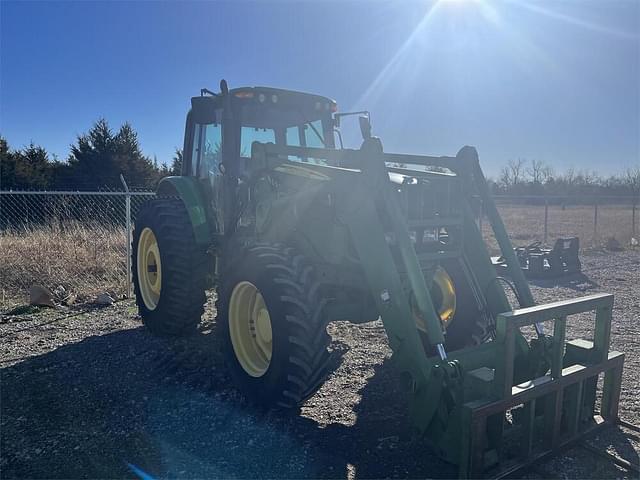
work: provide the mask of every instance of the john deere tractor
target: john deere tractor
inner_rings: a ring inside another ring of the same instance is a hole
[[[540,457],[600,426],[616,420],[623,354],[608,351],[613,297],[605,294],[536,306],[489,191],[474,148],[465,146],[452,158],[385,153],[380,139],[372,135],[368,112],[358,112],[363,145],[358,149],[343,148],[339,127],[347,113],[338,113],[335,101],[322,96],[265,87],[228,89],[223,80],[219,94],[205,89],[192,100],[185,127],[182,174],[161,180],[155,199],[147,203],[137,216],[133,240],[133,276],[138,307],[145,326],[159,334],[184,335],[195,330],[202,316],[206,288],[216,287],[218,333],[222,335],[229,367],[240,390],[252,401],[276,408],[297,408],[320,387],[329,369],[327,323],[341,319],[359,323],[382,319],[397,369],[407,389],[414,428],[444,458],[459,465],[461,476],[474,476],[489,469],[503,473]],[[505,277],[498,276],[476,223],[474,206],[481,201],[504,259]],[[594,334],[591,340],[564,340],[568,315],[595,311]],[[604,374],[601,406],[595,408],[597,379]],[[536,332],[528,339],[519,330],[530,324]],[[505,287],[518,302],[511,306]],[[553,325],[552,334],[546,333],[544,324]]]

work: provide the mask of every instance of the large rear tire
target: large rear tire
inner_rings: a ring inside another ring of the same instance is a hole
[[[224,340],[227,363],[239,389],[251,401],[267,407],[296,408],[316,392],[326,378],[330,357],[327,348],[331,339],[327,333],[326,300],[321,297],[314,269],[303,257],[290,248],[279,245],[257,244],[252,246],[239,248],[228,265],[228,272],[221,278],[217,305],[218,313],[217,322]]]
[[[133,282],[137,305],[143,322],[154,333],[169,335],[185,335],[194,331],[200,321],[204,310],[207,268],[208,264],[205,251],[196,244],[188,214],[182,200],[173,198],[158,198],[143,204],[137,216],[133,233],[132,266]]]

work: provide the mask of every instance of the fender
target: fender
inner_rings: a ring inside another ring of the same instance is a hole
[[[162,179],[158,184],[157,191],[157,196],[178,196],[183,202],[187,210],[192,225],[195,238],[197,244],[203,246],[209,246],[212,240],[211,232],[209,223],[207,219],[205,203],[197,181],[195,178],[183,176],[170,176]]]

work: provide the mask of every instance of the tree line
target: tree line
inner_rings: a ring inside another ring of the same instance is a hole
[[[152,189],[162,177],[169,175],[179,175],[182,161],[182,152],[177,149],[170,165],[160,164],[143,154],[136,132],[129,123],[125,123],[115,132],[105,119],[98,119],[87,133],[79,135],[71,146],[67,159],[62,161],[52,155],[43,147],[32,143],[20,149],[12,149],[5,138],[0,135],[0,190],[86,190],[123,189],[119,174],[122,174],[130,186],[137,188]]]
[[[498,177],[490,180],[493,193],[519,196],[534,195],[583,197],[604,196],[640,196],[640,165],[628,168],[620,174],[604,177],[594,171],[584,170],[568,169],[563,172],[556,172],[551,166],[540,160],[527,160],[520,158],[510,161],[502,168]]]
[[[0,190],[82,190],[121,189],[120,173],[131,187],[153,189],[161,178],[168,175],[180,175],[183,153],[177,148],[169,166],[143,154],[136,132],[129,123],[125,123],[115,132],[105,119],[99,119],[86,133],[79,135],[71,146],[67,159],[62,161],[48,153],[44,147],[32,143],[22,149],[11,149],[6,140],[0,134]],[[543,161],[518,158],[509,161],[501,170],[497,178],[488,179],[493,193],[519,196],[530,195],[577,196],[640,195],[640,165],[629,168],[620,174],[607,177],[602,176],[593,171],[569,169],[563,172],[557,172]]]

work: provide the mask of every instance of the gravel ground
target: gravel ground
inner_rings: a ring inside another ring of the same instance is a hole
[[[205,323],[198,334],[187,339],[173,340],[155,337],[141,327],[132,302],[124,301],[105,308],[57,310],[0,319],[1,450],[0,471],[1,478],[94,478],[135,477],[137,471],[160,477],[289,478],[380,478],[455,477],[456,469],[432,456],[421,442],[411,439],[405,399],[390,362],[384,331],[380,322],[359,326],[339,322],[330,326],[335,354],[334,372],[320,391],[305,404],[299,413],[288,415],[256,412],[235,392],[223,365],[214,322]],[[640,344],[640,252],[593,253],[583,256],[583,275],[557,282],[536,282],[532,288],[539,303],[603,291],[616,294],[612,347],[627,353],[619,415],[628,422],[640,425],[640,379],[638,375]],[[629,472],[576,447],[526,473],[526,478],[631,478]],[[640,446],[624,429],[610,429],[589,441],[637,464]],[[589,318],[579,318],[569,327],[568,336],[581,335],[589,323]]]

